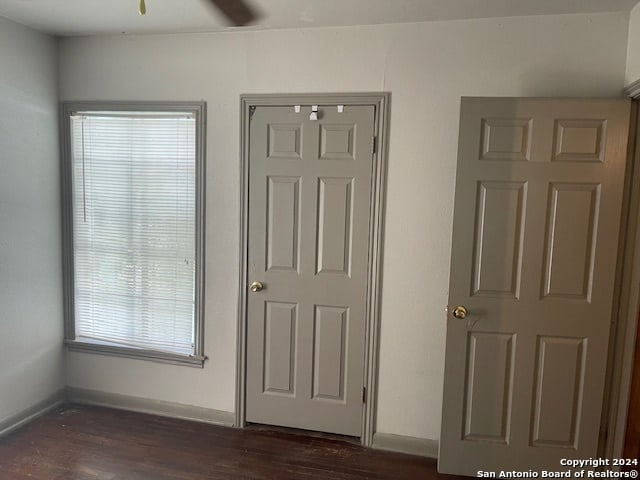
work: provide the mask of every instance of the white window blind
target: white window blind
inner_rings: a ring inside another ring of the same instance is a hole
[[[76,340],[187,355],[194,355],[195,349],[196,130],[196,121],[192,113],[157,112],[78,112],[70,116],[72,171],[74,298]]]

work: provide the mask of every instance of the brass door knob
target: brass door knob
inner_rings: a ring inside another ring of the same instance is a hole
[[[463,306],[456,306],[453,311],[452,313],[455,318],[460,319],[465,319],[468,313],[468,310]]]
[[[252,292],[258,292],[262,290],[263,290],[264,286],[261,282],[257,281],[256,281],[252,283],[251,283],[250,287],[249,287]]]

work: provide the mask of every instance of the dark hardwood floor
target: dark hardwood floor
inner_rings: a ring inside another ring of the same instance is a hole
[[[279,479],[285,480],[340,479],[348,480],[365,479],[454,479],[458,477],[437,475],[435,461],[425,458],[366,449],[348,440],[263,428],[235,429],[104,408],[72,405],[59,408],[0,440],[0,480],[174,480]]]

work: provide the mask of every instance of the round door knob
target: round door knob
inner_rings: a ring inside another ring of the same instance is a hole
[[[468,310],[463,306],[458,306],[454,308],[453,313],[452,313],[455,318],[460,319],[465,319],[468,313]]]
[[[263,290],[264,286],[261,282],[257,281],[252,283],[251,283],[250,287],[249,287],[252,292],[259,292],[259,291]]]

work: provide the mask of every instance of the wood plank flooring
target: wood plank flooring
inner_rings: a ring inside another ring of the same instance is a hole
[[[72,405],[59,408],[0,440],[0,480],[233,480],[237,479],[302,480],[324,479],[341,480],[372,479],[416,479],[433,480],[462,478],[437,474],[435,460],[420,457],[366,449],[347,440],[263,428],[235,429],[104,408]]]

